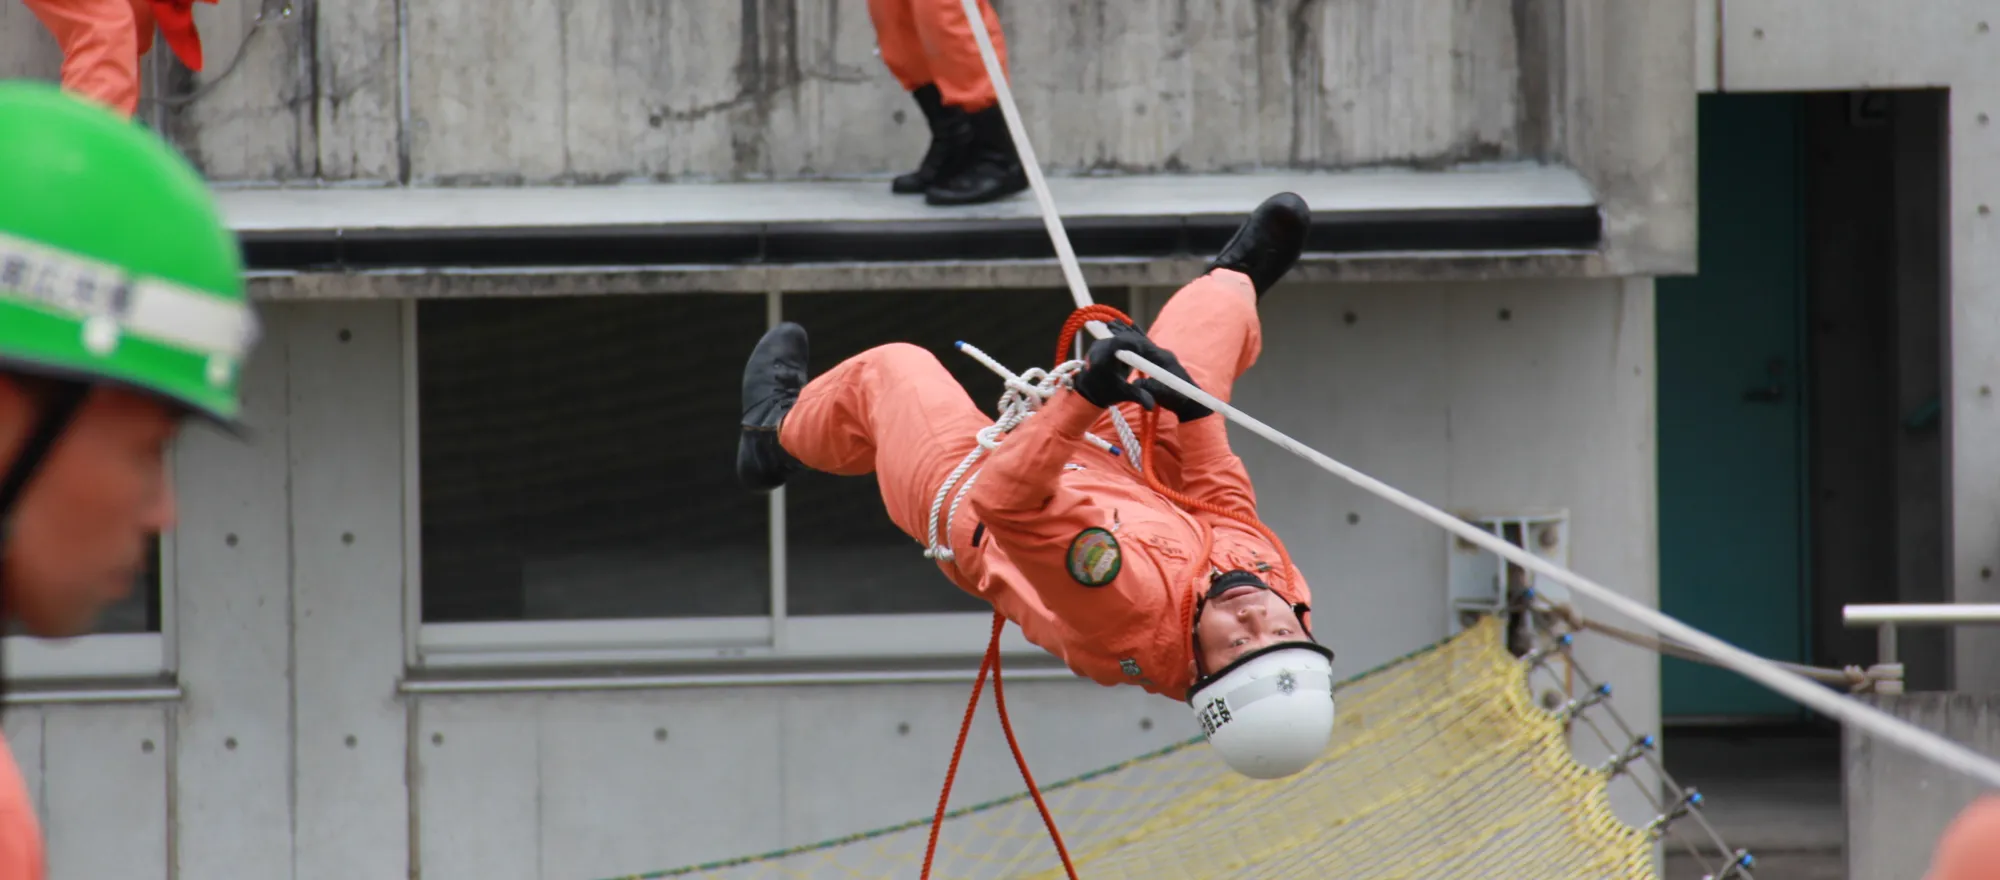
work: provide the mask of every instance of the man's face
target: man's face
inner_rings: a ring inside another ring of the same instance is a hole
[[[174,497],[166,473],[166,452],[181,420],[178,412],[154,399],[122,390],[101,388],[90,393],[29,484],[8,521],[0,574],[7,612],[36,636],[58,638],[87,634],[104,608],[126,597],[146,563],[153,537],[174,525]],[[39,417],[40,406],[13,381],[0,378],[0,462],[11,462]]]
[[[1206,674],[1225,667],[1242,654],[1277,643],[1302,641],[1307,639],[1296,613],[1289,603],[1272,590],[1246,585],[1233,588],[1207,601],[1195,628],[1202,651],[1201,668]]]

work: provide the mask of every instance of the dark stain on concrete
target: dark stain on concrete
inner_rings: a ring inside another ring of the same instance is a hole
[[[1168,42],[1165,60],[1169,62],[1180,63],[1187,57],[1189,47],[1194,40],[1200,39],[1201,35],[1191,34],[1189,25],[1190,21],[1189,0],[1174,0],[1166,32]]]
[[[741,19],[738,56],[735,71],[739,91],[727,109],[732,110],[758,102],[765,85],[762,36],[762,0],[741,0]],[[732,176],[738,177],[755,172],[763,166],[764,153],[761,133],[757,130],[768,116],[766,112],[756,112],[751,120],[744,120],[732,113],[731,149],[732,153]]]
[[[1553,158],[1560,140],[1556,128],[1561,100],[1564,46],[1561,41],[1565,0],[1511,0],[1517,70],[1517,101],[1516,138],[1522,157],[1546,160]]]
[[[1320,0],[1297,0],[1287,16],[1289,43],[1287,58],[1290,63],[1291,100],[1290,110],[1291,128],[1287,154],[1292,164],[1314,165],[1318,158],[1304,155],[1307,126],[1317,124],[1320,116],[1320,96],[1323,90],[1320,53],[1324,37],[1317,33],[1313,24]]]
[[[292,160],[295,173],[306,178],[322,178],[322,157],[319,149],[321,121],[320,113],[322,88],[318,40],[313,38],[300,39],[287,34],[286,43],[296,49],[304,79],[300,92],[307,106],[297,111],[299,119],[299,138],[295,143]],[[301,17],[299,31],[304,34],[317,34],[317,3],[302,3],[303,8],[294,12]],[[337,114],[339,97],[335,95],[328,109]],[[263,8],[265,14],[275,17],[276,11],[267,3]],[[247,45],[237,51],[247,51]]]

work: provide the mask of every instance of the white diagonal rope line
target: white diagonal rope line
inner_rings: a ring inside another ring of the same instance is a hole
[[[1963,746],[1822,687],[1603,586],[1541,558],[1311,448],[1128,352],[1121,358],[1171,388],[1229,418],[1233,422],[1336,475],[1514,563],[1584,593],[1661,634],[1678,640],[1712,657],[1726,667],[1836,719],[1847,722],[1944,765],[2000,786],[2000,764]]]
[[[1947,739],[1824,688],[1582,576],[1533,555],[1485,531],[1321,453],[1225,403],[1131,352],[1120,352],[1120,360],[1290,452],[1509,561],[1584,593],[1661,634],[1676,639],[1716,660],[1720,664],[1828,716],[1864,730],[1934,762],[2000,787],[2000,763]],[[960,0],[1074,300],[1080,308],[1093,302],[1030,144],[976,0]],[[1101,322],[1090,322],[1087,329],[1100,340],[1110,334]]]

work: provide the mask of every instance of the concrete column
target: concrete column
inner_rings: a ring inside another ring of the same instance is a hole
[[[2000,156],[2000,131],[1990,120],[2000,112],[2000,85],[1968,75],[1954,85],[1950,108],[1951,198],[1947,215],[1951,222],[1949,333],[1950,357],[1950,467],[1952,572],[1950,602],[2000,602],[2000,451],[2000,285]],[[2000,629],[1960,628],[1953,640],[1953,685],[1960,691],[1991,691],[2000,689]],[[1994,37],[1994,51],[2000,52],[2000,37]]]

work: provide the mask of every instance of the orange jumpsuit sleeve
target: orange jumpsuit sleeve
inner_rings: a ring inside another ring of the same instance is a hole
[[[1181,424],[1176,428],[1182,450],[1182,483],[1185,493],[1228,510],[1240,510],[1256,517],[1256,499],[1253,485],[1242,462],[1228,444],[1225,419],[1218,415],[1212,415],[1189,424]],[[1261,533],[1232,518],[1196,511],[1195,515],[1220,536],[1225,532],[1237,535],[1238,541],[1218,541],[1218,550],[1226,544],[1251,548],[1269,548],[1273,554],[1260,560],[1275,566],[1279,562],[1275,549]],[[1310,603],[1310,589],[1304,582],[1290,583],[1289,577],[1280,572],[1276,577],[1265,574],[1289,601]],[[1235,562],[1248,568],[1254,564],[1249,560],[1238,558]]]
[[[1219,415],[1211,415],[1190,423],[1181,423],[1176,429],[1181,447],[1182,491],[1190,497],[1215,504],[1224,509],[1254,512],[1256,508],[1255,492],[1245,466],[1228,444],[1225,420]]]
[[[990,456],[969,500],[991,528],[1026,526],[1071,505],[1089,503],[1080,493],[1065,493],[1059,479],[1065,466],[1073,456],[1084,433],[1103,411],[1072,390],[1061,390],[1037,413],[1009,435]]]
[[[1064,466],[1074,457],[1081,437],[1104,411],[1071,390],[1064,390],[1004,440],[990,457],[967,500],[975,514],[986,527],[990,539],[1001,547],[1045,606],[1072,629],[1087,634],[1129,629],[1146,610],[1135,605],[1135,597],[1148,592],[1134,589],[1130,581],[1158,577],[1149,565],[1135,564],[1140,548],[1128,546],[1118,578],[1124,589],[1063,588],[1077,586],[1067,567],[1069,545],[1083,530],[1110,525],[1114,513],[1104,501],[1115,503],[1121,499],[1098,499],[1061,481]],[[1089,447],[1115,465],[1108,454]]]

